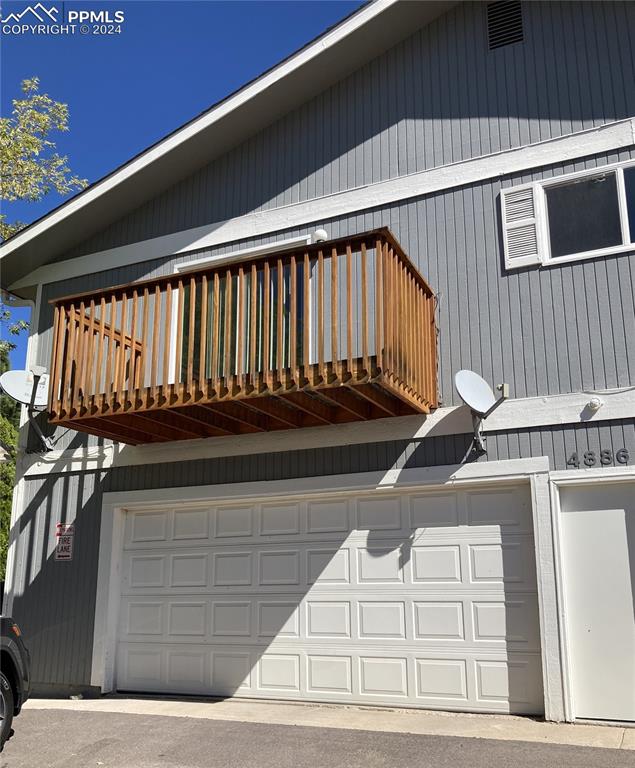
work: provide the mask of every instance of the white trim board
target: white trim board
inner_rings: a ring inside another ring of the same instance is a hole
[[[471,416],[467,407],[442,407],[427,416],[406,416],[303,429],[279,431],[136,446],[125,445],[49,452],[38,456],[23,457],[25,477],[70,472],[103,470],[119,466],[131,466],[309,449],[395,440],[408,440],[472,432]],[[484,422],[484,433],[562,424],[601,423],[608,420],[632,419],[635,415],[635,389],[623,389],[614,391],[586,392],[531,398],[512,399],[505,402]],[[585,406],[594,395],[604,402],[597,413],[586,415]]]
[[[255,212],[223,221],[42,266],[14,283],[9,289],[17,290],[39,283],[48,283],[172,255],[177,255],[231,243],[243,239],[267,235],[291,228],[318,224],[329,219],[464,185],[604,152],[618,150],[635,144],[635,117],[584,131],[439,167],[313,199],[277,208]]]
[[[545,484],[548,476],[548,459],[542,457],[478,464],[400,470],[387,479],[386,473],[376,472],[328,476],[289,480],[108,493],[103,494],[97,579],[91,677],[91,685],[98,687],[105,693],[113,689],[115,677],[115,660],[125,513],[131,507],[144,507],[168,504],[178,506],[211,499],[219,500],[267,499],[328,493],[351,493],[364,490],[376,493],[391,489],[451,487],[469,484],[496,483],[515,480],[535,482],[541,476]],[[546,518],[550,521],[550,505],[538,514],[534,510],[534,521],[541,525]],[[553,719],[561,719],[557,707],[552,706],[545,701],[546,711]],[[545,502],[545,496],[538,498],[532,489],[532,504]],[[547,585],[547,590],[553,591],[552,585]],[[540,570],[536,578],[543,578]],[[539,602],[541,613],[545,610]]]

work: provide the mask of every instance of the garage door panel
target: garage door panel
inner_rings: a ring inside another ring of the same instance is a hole
[[[540,707],[542,692],[540,681],[540,659],[536,656],[523,657],[519,655],[504,660],[484,659],[477,659],[473,661],[476,681],[476,698],[479,703],[485,706],[509,707],[513,711],[531,713],[536,711],[536,707]]]
[[[499,529],[506,529],[515,533],[531,533],[533,529],[531,499],[525,488],[514,488],[510,487],[501,489],[485,489],[472,491],[465,496],[468,525],[481,528],[492,527]]]
[[[307,533],[320,535],[345,532],[352,530],[351,517],[348,498],[340,498],[338,499],[310,500],[307,504]]]
[[[220,650],[211,653],[212,661],[212,671],[211,690],[217,695],[233,695],[242,691],[248,691],[251,687],[253,662],[251,652],[237,652],[230,649]]]
[[[526,537],[514,537],[510,536],[500,543],[494,542],[481,542],[467,545],[469,569],[468,573],[471,583],[481,585],[504,585],[505,590],[526,590],[535,589],[536,578],[533,539]]]
[[[542,697],[534,555],[528,490],[506,487],[493,492],[488,490],[334,495],[311,499],[189,505],[177,508],[133,511],[127,514],[122,572],[116,685],[123,690],[306,699],[506,712],[540,712]]]
[[[413,495],[410,500],[410,525],[411,529],[422,531],[432,528],[437,529],[444,529],[449,532],[454,530],[459,524],[459,497],[457,493],[453,493]]]

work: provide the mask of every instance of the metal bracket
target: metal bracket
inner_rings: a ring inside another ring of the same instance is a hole
[[[473,410],[471,411],[474,434],[472,450],[478,457],[487,453],[486,440],[482,427],[483,421],[509,397],[509,386],[505,383],[497,385],[497,390],[501,392],[501,397],[483,414],[478,413]]]
[[[33,366],[32,371],[34,378],[31,400],[27,407],[27,411],[29,423],[41,441],[46,452],[52,451],[54,446],[50,438],[45,436],[35,418],[35,414],[43,412],[43,410],[35,408],[34,403],[35,398],[40,378],[47,370],[41,366]]]

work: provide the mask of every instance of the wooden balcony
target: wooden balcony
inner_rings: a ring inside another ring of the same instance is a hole
[[[55,300],[54,341],[51,368],[49,406],[51,422],[130,444],[157,442],[315,426],[426,412],[437,405],[436,331],[433,293],[387,228],[352,237],[279,252],[236,263],[217,263],[198,270]]]

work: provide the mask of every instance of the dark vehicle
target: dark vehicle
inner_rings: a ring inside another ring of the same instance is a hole
[[[0,752],[12,732],[11,728],[13,718],[18,715],[30,692],[30,657],[21,636],[21,631],[13,619],[6,617],[0,617]]]

